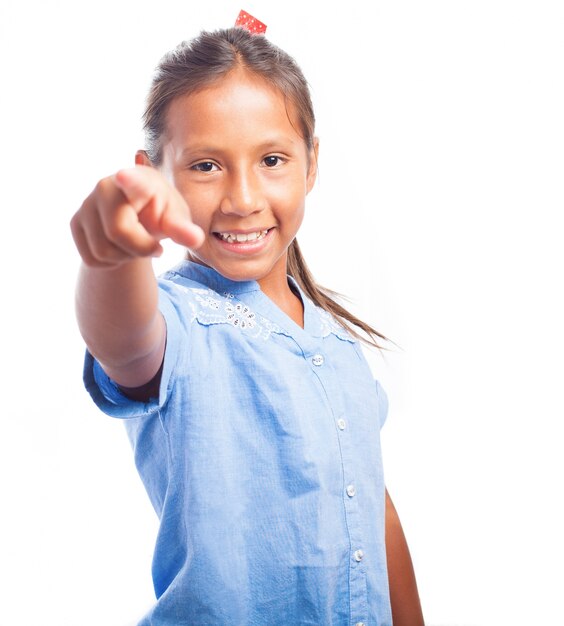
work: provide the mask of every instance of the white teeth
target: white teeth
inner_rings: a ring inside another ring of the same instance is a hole
[[[225,233],[218,233],[221,239],[230,243],[238,242],[239,243],[250,241],[260,240],[266,236],[268,230],[263,230],[245,234],[238,233],[236,234],[227,232]]]

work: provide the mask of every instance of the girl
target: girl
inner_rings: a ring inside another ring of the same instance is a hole
[[[309,274],[295,238],[303,217],[305,198],[315,183],[318,152],[311,101],[306,81],[293,60],[262,36],[239,27],[203,34],[164,57],[154,78],[145,114],[146,150],[136,153],[136,167],[101,180],[71,221],[72,232],[83,261],[77,288],[77,321],[87,345],[85,384],[99,407],[110,415],[125,418],[138,469],[160,521],[152,571],[157,601],[141,625],[391,625],[416,626],[423,623],[411,561],[398,517],[383,483],[379,432],[387,414],[386,394],[373,379],[359,347],[360,330],[376,345],[381,335],[340,306]],[[156,280],[150,259],[161,252],[160,240],[168,237],[189,249],[186,261]]]

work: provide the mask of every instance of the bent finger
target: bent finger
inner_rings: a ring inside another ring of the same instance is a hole
[[[123,252],[114,246],[108,246],[102,251],[93,243],[89,236],[89,231],[85,230],[82,225],[72,227],[72,232],[75,243],[82,260],[88,267],[107,268],[115,267],[119,265],[131,257]]]
[[[149,233],[139,221],[138,215],[132,206],[126,202],[124,202],[108,212],[100,212],[101,225],[108,240],[110,242],[133,257],[142,256],[142,257],[155,255],[161,248],[158,240]]]

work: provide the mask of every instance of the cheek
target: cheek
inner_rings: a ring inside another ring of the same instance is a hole
[[[305,210],[303,200],[296,199],[296,203],[287,206],[283,212],[279,212],[277,216],[278,220],[283,232],[285,232],[290,236],[294,236],[299,229],[304,219]]]
[[[303,207],[307,190],[304,179],[299,181],[291,180],[281,180],[273,183],[271,182],[267,192],[269,200],[274,206],[278,206],[286,210],[298,209]]]
[[[197,186],[191,185],[184,188],[178,186],[177,188],[185,200],[190,210],[192,220],[197,224],[204,227],[210,220],[214,211],[218,205],[218,195],[216,190],[213,190],[211,186]]]
[[[294,225],[300,225],[304,217],[305,209],[305,196],[303,192],[300,193],[286,194],[285,211],[285,218]]]

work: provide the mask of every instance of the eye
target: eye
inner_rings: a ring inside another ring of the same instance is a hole
[[[206,172],[205,173],[214,171],[218,168],[217,167],[213,162],[208,161],[204,161],[204,162],[197,163],[193,165],[190,169],[202,172]]]
[[[281,164],[283,161],[282,157],[274,155],[271,155],[264,158],[263,161],[266,166],[270,168],[275,167]]]

